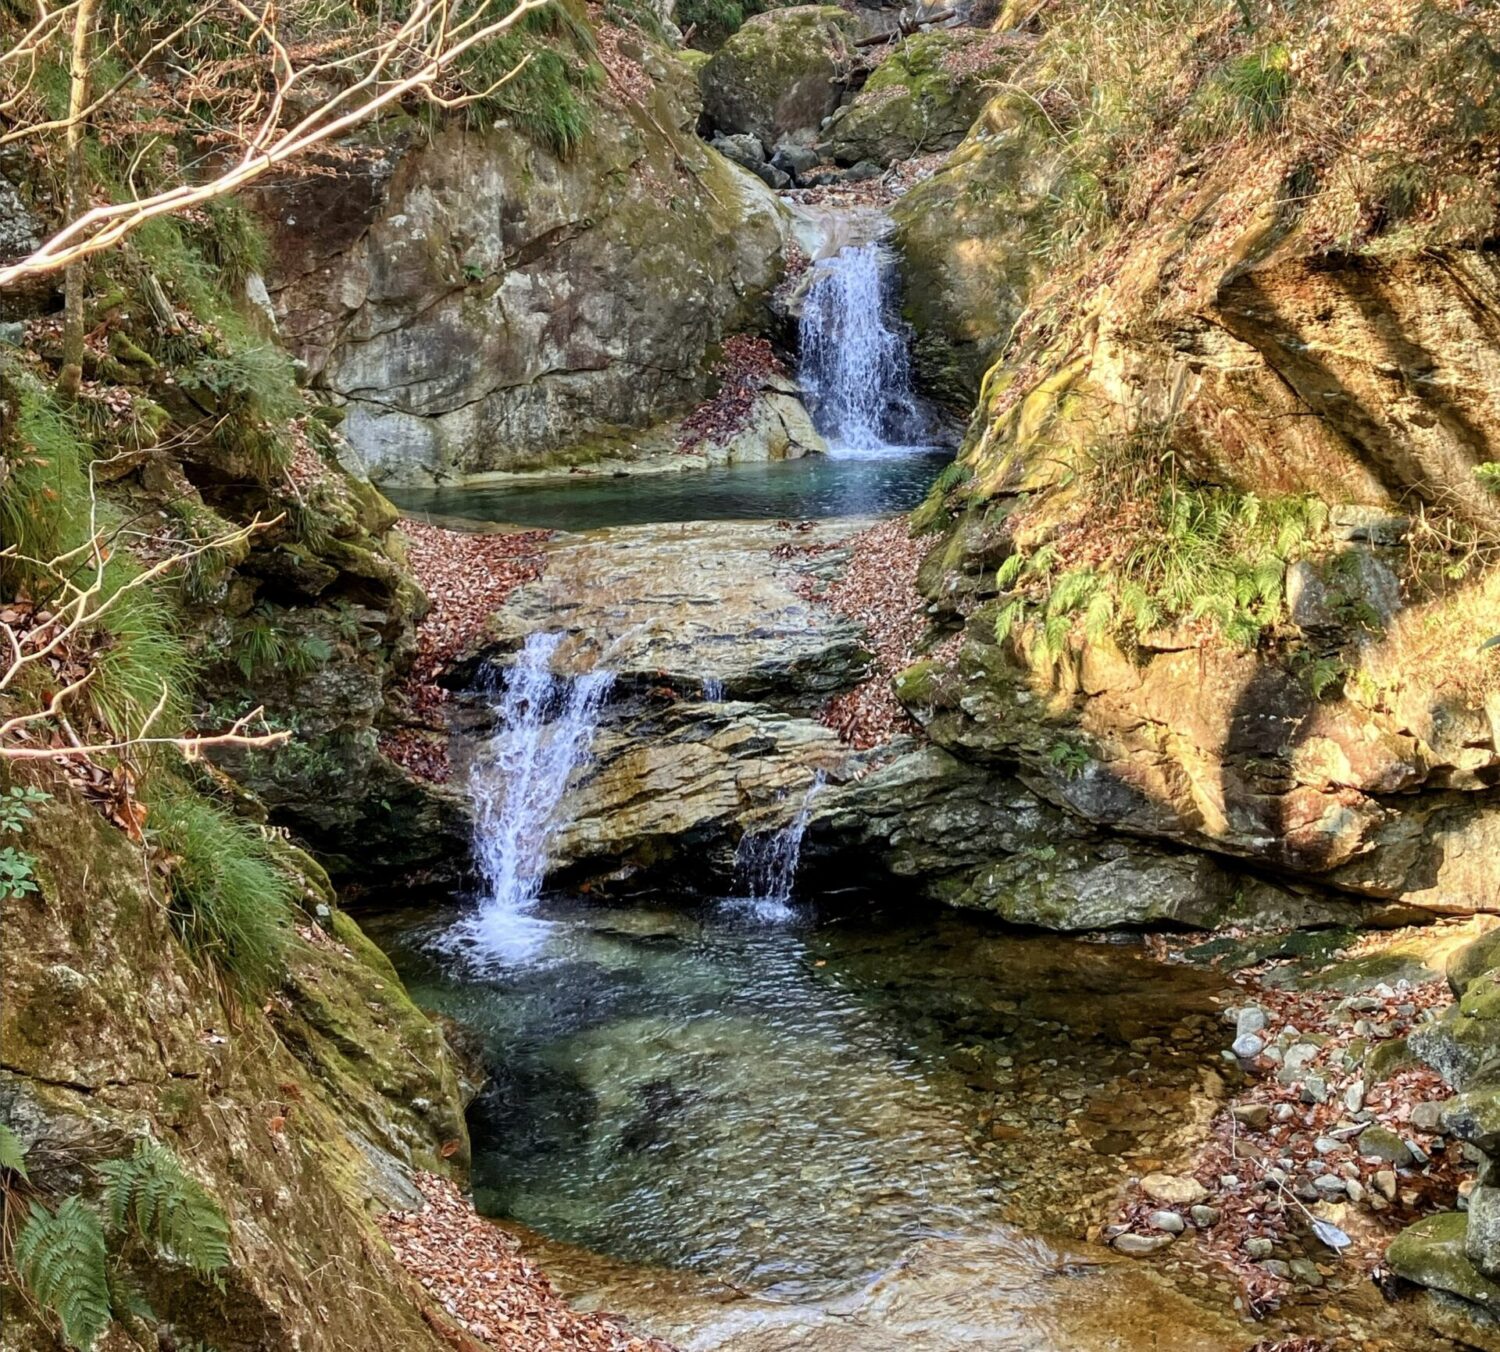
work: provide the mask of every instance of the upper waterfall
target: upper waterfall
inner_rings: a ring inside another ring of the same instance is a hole
[[[912,388],[908,347],[889,284],[895,267],[889,251],[878,242],[848,245],[817,263],[800,317],[800,380],[807,395],[815,423],[835,454],[855,455],[909,448],[923,441],[927,423]]]

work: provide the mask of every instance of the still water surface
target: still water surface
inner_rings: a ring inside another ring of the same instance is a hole
[[[585,530],[620,525],[706,520],[859,517],[907,511],[919,504],[953,452],[920,448],[895,448],[888,454],[809,456],[792,460],[623,477],[581,475],[488,487],[423,488],[389,485],[381,489],[399,507],[408,513],[552,529]]]

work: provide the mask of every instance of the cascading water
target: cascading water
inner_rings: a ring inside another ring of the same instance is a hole
[[[810,404],[815,424],[830,444],[831,453],[855,456],[910,450],[926,433],[925,419],[913,393],[907,344],[888,287],[893,265],[888,251],[878,243],[848,246],[816,264],[798,327],[801,354],[799,377]]]
[[[573,774],[589,757],[602,706],[612,685],[612,673],[599,668],[573,677],[554,675],[552,661],[563,635],[537,632],[528,637],[493,708],[498,725],[488,747],[471,770],[470,790],[475,806],[475,856],[486,888],[479,908],[458,927],[461,945],[481,961],[521,962],[537,955],[551,927],[530,914],[544,881],[549,845],[560,823],[557,815]]]
[[[778,831],[746,835],[741,839],[736,855],[737,874],[743,881],[740,898],[757,918],[769,921],[786,920],[793,914],[790,904],[800,861],[802,844],[810,818],[813,801],[825,782],[821,770],[809,786],[797,814]]]

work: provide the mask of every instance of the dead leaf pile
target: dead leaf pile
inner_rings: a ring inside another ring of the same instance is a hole
[[[673,1352],[669,1345],[657,1339],[632,1335],[607,1315],[579,1313],[568,1306],[543,1273],[521,1255],[516,1240],[478,1215],[452,1184],[433,1175],[420,1174],[415,1181],[425,1200],[419,1211],[389,1213],[379,1224],[397,1259],[453,1320],[478,1339],[505,1352]]]
[[[848,566],[840,577],[820,590],[818,581],[808,578],[799,589],[806,599],[820,601],[865,628],[875,657],[873,675],[860,685],[829,700],[819,718],[856,749],[868,749],[901,732],[914,731],[914,724],[892,691],[891,678],[912,661],[926,624],[916,581],[917,570],[929,545],[911,537],[905,517],[895,517],[856,535],[848,542],[852,552]]]
[[[719,383],[717,392],[683,419],[679,435],[679,450],[687,454],[705,441],[723,442],[744,426],[767,376],[785,376],[786,372],[767,339],[735,334],[726,340],[722,357],[713,372]]]
[[[409,520],[401,525],[408,542],[408,560],[431,605],[418,627],[418,654],[399,691],[409,724],[383,733],[380,746],[387,756],[423,779],[444,783],[449,775],[446,747],[444,707],[451,693],[436,683],[443,671],[481,635],[488,620],[515,588],[538,577],[542,566],[540,548],[550,532],[473,533],[456,531]]]

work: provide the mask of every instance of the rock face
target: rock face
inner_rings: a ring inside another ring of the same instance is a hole
[[[916,185],[892,206],[896,246],[902,259],[903,313],[916,332],[913,355],[916,372],[932,394],[956,408],[971,408],[982,379],[1020,315],[1040,267],[1030,242],[1065,164],[1056,147],[1049,144],[1020,100],[1004,96],[991,99],[982,109],[967,136],[934,176]]]
[[[854,752],[813,716],[823,703],[867,674],[862,631],[808,595],[843,571],[849,554],[841,545],[864,523],[841,521],[796,531],[754,523],[700,523],[622,528],[554,541],[541,579],[516,590],[492,622],[487,657],[501,662],[537,630],[566,632],[562,663],[585,669],[600,661],[616,673],[615,701],[597,738],[593,765],[575,786],[551,856],[555,872],[607,891],[662,882],[722,891],[734,876],[737,847],[745,835],[775,832],[806,811],[803,869],[833,887],[901,884],[938,903],[984,910],[1015,922],[1062,930],[1167,922],[1196,927],[1242,921],[1288,925],[1346,922],[1357,910],[1247,877],[1204,856],[1123,841],[1044,801],[1014,774],[902,738],[868,753]]]
[[[1152,164],[1199,165],[1150,198],[1091,227],[1079,141],[1061,156],[1055,134],[1035,111],[1042,85],[999,95],[943,169],[896,205],[911,320],[951,365],[927,373],[962,395],[1009,334],[1013,346],[987,376],[954,487],[932,498],[921,519],[942,531],[922,578],[928,599],[966,634],[950,670],[914,673],[907,700],[934,740],[961,756],[1013,767],[1046,800],[1099,826],[1249,861],[1264,869],[1407,907],[1463,912],[1500,906],[1492,860],[1500,829],[1500,745],[1493,675],[1474,638],[1500,632],[1500,577],[1439,542],[1424,564],[1426,531],[1411,506],[1443,516],[1454,539],[1490,538],[1500,521],[1500,504],[1478,471],[1500,459],[1500,356],[1491,340],[1500,263],[1439,225],[1420,240],[1395,235],[1355,251],[1328,248],[1328,221],[1286,210],[1281,183],[1246,146],[1202,159],[1191,120],[1156,132]],[[1297,521],[1253,544],[1254,526],[1210,545],[1211,521],[1239,511]],[[1063,58],[1044,29],[1020,79]],[[1087,172],[1116,186],[1107,157],[1094,157]],[[1111,91],[1133,108],[1134,86]]]
[[[589,134],[566,160],[508,128],[479,134],[458,127],[359,159],[357,172],[337,172],[278,185],[263,198],[276,226],[275,265],[268,280],[286,339],[309,366],[312,383],[348,410],[345,428],[357,465],[378,482],[446,483],[484,472],[542,467],[629,446],[631,432],[678,414],[707,393],[710,350],[727,334],[765,323],[764,299],[780,275],[782,216],[769,190],[693,137],[698,95],[690,73],[669,52],[651,48],[641,58],[654,89],[644,105],[600,93]]]
[[[837,521],[796,532],[773,524],[721,522],[667,523],[559,537],[547,550],[542,578],[517,590],[490,623],[490,653],[517,651],[528,635],[541,630],[565,632],[570,638],[571,660],[585,666],[602,660],[627,687],[653,683],[695,693],[715,681],[726,697],[806,713],[865,674],[869,660],[860,628],[798,593],[797,576],[838,567],[836,544],[859,529],[859,522]],[[822,551],[781,561],[776,550],[818,546]]]
[[[790,135],[815,133],[842,101],[853,66],[858,19],[837,6],[807,5],[769,11],[747,20],[699,71],[704,117],[721,132],[752,134],[768,147]]]
[[[917,154],[951,150],[964,139],[990,97],[983,85],[1004,78],[1028,43],[1002,35],[969,31],[933,30],[908,37],[883,59],[855,98],[838,112],[820,148],[841,166],[868,161],[884,166]]]
[[[26,845],[36,857],[40,896],[0,900],[6,937],[0,967],[6,998],[0,1017],[0,1115],[29,1149],[35,1182],[67,1193],[102,1158],[118,1155],[147,1132],[171,1146],[229,1219],[232,1264],[221,1287],[191,1277],[182,1265],[131,1267],[157,1318],[222,1347],[335,1349],[394,1346],[434,1351],[449,1345],[380,1240],[366,1206],[414,1206],[410,1169],[463,1169],[468,1147],[458,1078],[440,1030],[411,1004],[389,964],[347,917],[328,908],[332,898],[316,868],[287,858],[307,892],[306,943],[294,953],[288,983],[267,1008],[226,1005],[223,989],[180,947],[139,849],[77,797],[44,804],[28,826]],[[6,1289],[6,1348],[54,1346],[31,1305]]]

